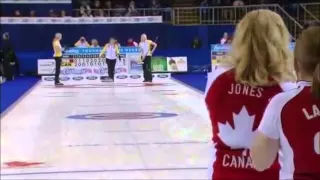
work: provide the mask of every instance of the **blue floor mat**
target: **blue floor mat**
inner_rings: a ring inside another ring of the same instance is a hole
[[[0,85],[0,91],[1,95],[0,100],[0,113],[2,113],[7,109],[16,101],[26,92],[34,85],[38,82],[39,78],[33,77],[20,77],[12,81],[8,81]]]
[[[173,78],[182,82],[194,88],[203,92],[205,91],[206,83],[207,82],[206,75],[205,73],[196,73],[192,74],[173,74],[172,76]]]

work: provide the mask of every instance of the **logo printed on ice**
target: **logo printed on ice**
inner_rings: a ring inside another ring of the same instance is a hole
[[[168,75],[166,74],[160,74],[156,76],[159,78],[168,78]]]
[[[130,78],[134,79],[138,79],[142,77],[139,75],[131,75]]]
[[[96,76],[87,76],[86,79],[91,80],[95,80],[99,78]]]
[[[54,77],[45,77],[44,80],[47,81],[54,81]]]
[[[62,81],[66,81],[70,80],[70,77],[65,76],[63,77],[58,78]]]
[[[76,81],[80,81],[84,79],[85,78],[81,76],[78,76],[71,78]]]
[[[125,75],[117,75],[116,78],[119,79],[125,79],[129,76]]]

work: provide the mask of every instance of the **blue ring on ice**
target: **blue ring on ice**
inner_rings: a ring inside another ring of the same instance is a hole
[[[80,120],[131,120],[148,119],[165,118],[174,117],[178,115],[174,113],[164,113],[144,112],[119,112],[117,113],[103,113],[91,114],[87,114],[68,116],[67,118],[71,119]]]

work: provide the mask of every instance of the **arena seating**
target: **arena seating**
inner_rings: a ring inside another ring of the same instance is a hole
[[[140,2],[147,2],[142,0],[136,0],[137,10],[140,16],[148,16],[153,15],[152,11],[159,11],[163,18],[163,24],[134,24],[106,25],[96,24],[91,26],[87,25],[73,25],[75,28],[71,35],[65,26],[45,26],[23,25],[19,28],[15,28],[11,25],[1,24],[1,33],[6,32],[10,32],[12,40],[14,44],[22,64],[28,64],[24,67],[31,67],[26,71],[33,71],[36,67],[36,63],[29,62],[35,62],[37,58],[47,58],[51,56],[52,52],[50,43],[53,34],[57,31],[61,32],[65,34],[63,43],[70,46],[82,36],[86,36],[89,41],[93,38],[97,39],[101,44],[105,43],[110,36],[117,37],[121,44],[126,43],[127,39],[132,36],[137,42],[142,31],[147,33],[151,39],[159,36],[159,46],[156,53],[163,54],[187,54],[191,52],[189,62],[196,66],[203,64],[202,59],[209,57],[208,48],[212,43],[217,43],[225,31],[232,34],[235,26],[240,20],[244,14],[252,10],[264,8],[275,11],[284,19],[287,26],[293,37],[297,37],[300,33],[305,23],[311,21],[319,21],[320,9],[320,3],[304,4],[297,4],[288,6],[296,13],[291,13],[285,5],[274,4],[268,5],[252,5],[240,7],[234,6],[215,6],[203,7],[195,6],[191,7],[179,7],[182,1],[176,0],[160,1],[165,4],[170,3],[173,7],[156,9],[144,8],[140,8]],[[48,16],[48,12],[52,9],[57,12],[65,10],[67,15],[76,14],[79,10],[79,5],[75,0],[73,8],[71,0],[60,0],[60,2],[64,1],[64,3],[36,4],[17,3],[12,4],[2,2],[2,13],[11,17],[14,10],[21,8],[21,13],[26,13],[20,16],[28,16],[29,10],[35,10],[37,16]],[[199,49],[190,51],[191,43],[195,36],[202,40],[202,47]],[[124,7],[128,6],[129,0],[113,1],[122,3]],[[186,6],[196,1],[187,0],[188,4],[183,4]],[[31,41],[35,42],[32,46],[28,46]],[[117,11],[114,8],[110,11]]]

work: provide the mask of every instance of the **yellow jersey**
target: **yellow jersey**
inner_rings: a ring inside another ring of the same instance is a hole
[[[104,47],[100,53],[100,55],[101,57],[104,53],[106,56],[106,58],[111,59],[116,59],[120,52],[119,46],[116,44],[114,45],[107,43]]]
[[[139,46],[142,50],[142,55],[147,56],[152,56],[152,52],[151,54],[152,49],[152,45],[153,41],[149,40],[145,40],[147,41],[141,42],[140,41]]]
[[[53,47],[54,53],[53,57],[61,57],[62,55],[62,48],[59,40],[54,40],[53,43]]]

